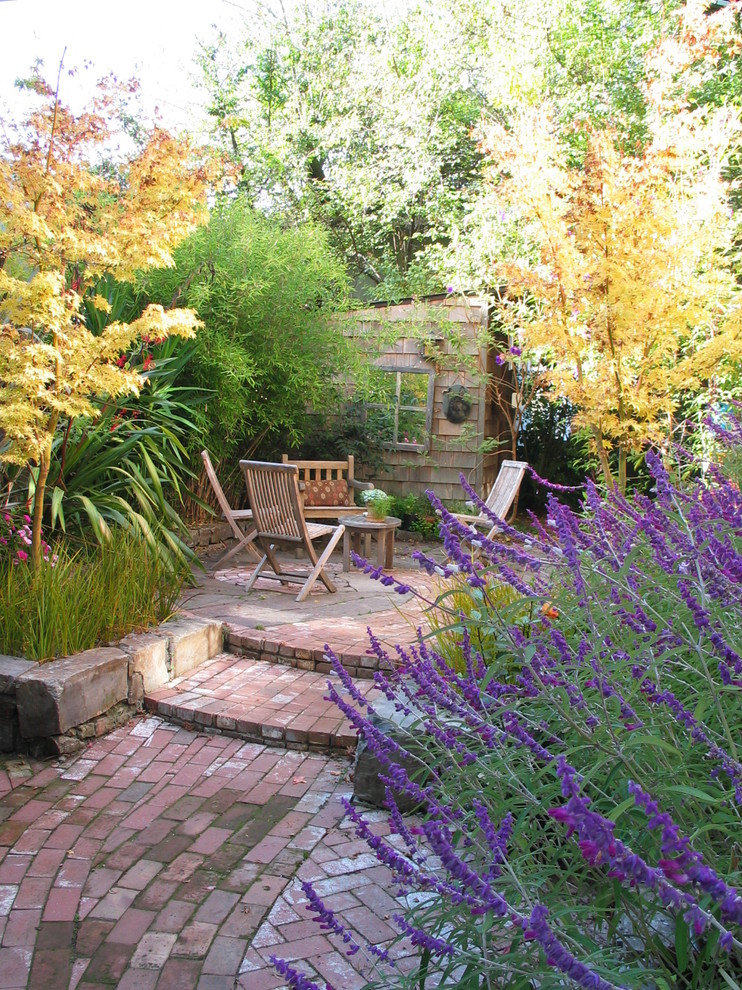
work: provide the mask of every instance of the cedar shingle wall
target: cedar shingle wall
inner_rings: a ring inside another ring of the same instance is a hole
[[[404,337],[386,347],[376,363],[390,368],[435,371],[433,411],[430,447],[429,451],[387,450],[384,457],[386,471],[372,479],[378,487],[396,495],[421,494],[431,487],[443,500],[464,498],[458,477],[462,472],[477,491],[488,490],[495,478],[500,458],[509,456],[509,446],[502,455],[483,457],[477,450],[483,436],[496,436],[507,432],[501,413],[487,397],[486,376],[499,371],[492,356],[481,349],[478,336],[487,325],[488,305],[486,300],[471,297],[464,306],[457,300],[406,304],[366,310],[355,314],[355,327],[347,331],[359,337],[384,335],[384,325],[408,321],[415,324],[415,335]],[[456,384],[465,385],[472,399],[472,408],[466,421],[460,425],[449,422],[443,414],[443,392]],[[455,349],[446,337],[446,324],[454,324],[463,337],[460,347],[470,365],[457,366]],[[420,338],[426,335],[432,339],[432,347],[439,350],[440,360],[433,361],[430,347]],[[363,465],[357,464],[357,475],[364,478]],[[441,331],[441,309],[445,314]]]

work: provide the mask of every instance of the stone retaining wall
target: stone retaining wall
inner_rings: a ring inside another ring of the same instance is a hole
[[[195,618],[177,618],[148,633],[128,635],[116,646],[103,647],[46,663],[35,663],[14,657],[0,656],[0,752],[21,751],[39,755],[71,752],[80,747],[84,739],[107,732],[142,706],[145,691],[156,689],[174,678],[182,676],[222,650],[223,632],[221,623]]]
[[[187,545],[191,547],[204,547],[229,541],[233,539],[234,535],[228,523],[223,521],[216,520],[190,530]]]

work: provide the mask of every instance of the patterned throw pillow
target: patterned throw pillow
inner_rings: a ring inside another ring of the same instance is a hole
[[[305,506],[317,507],[322,506],[350,506],[347,482],[341,478],[337,480],[309,480],[305,482],[304,493],[304,502]]]

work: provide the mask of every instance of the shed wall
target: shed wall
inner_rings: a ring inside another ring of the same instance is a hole
[[[398,339],[386,345],[375,359],[376,365],[397,370],[414,370],[434,373],[434,388],[429,448],[425,451],[387,449],[384,454],[384,473],[367,479],[394,495],[421,494],[432,488],[443,500],[464,498],[459,479],[462,473],[477,492],[487,491],[495,479],[500,459],[508,454],[482,455],[478,449],[485,436],[501,436],[507,429],[507,424],[488,394],[488,382],[498,369],[494,362],[494,354],[483,344],[482,333],[488,326],[489,303],[486,298],[470,297],[463,301],[452,297],[439,300],[372,308],[357,313],[348,333],[375,341],[387,339],[395,324],[407,323]],[[443,413],[444,391],[455,385],[464,385],[472,401],[471,409],[464,423],[451,423]],[[364,478],[363,465],[358,464],[357,475]]]

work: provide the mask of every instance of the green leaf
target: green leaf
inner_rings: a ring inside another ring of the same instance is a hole
[[[710,804],[722,804],[721,799],[714,797],[706,792],[694,787],[683,785],[669,785],[667,788],[668,791],[682,794],[697,798],[700,800]]]
[[[58,518],[62,531],[66,531],[65,526],[64,514],[62,505],[65,492],[60,486],[53,489],[51,500],[51,528],[54,529]]]
[[[658,748],[680,758],[682,754],[677,748],[659,736],[633,733],[631,733],[625,744],[626,749],[632,748],[634,749],[641,746],[647,746],[651,748]]]
[[[100,543],[104,543],[110,540],[111,536],[111,532],[105,520],[91,500],[87,496],[81,495],[80,500],[84,506],[96,537]]]
[[[632,795],[616,806],[616,807],[613,811],[609,813],[609,816],[613,822],[616,822],[621,815],[628,809],[636,806],[635,797]]]
[[[732,990],[741,990],[739,985],[723,968],[719,968],[718,972]]]
[[[688,963],[689,935],[689,927],[687,923],[681,915],[677,915],[675,921],[675,950],[679,969],[681,972],[686,970]]]

